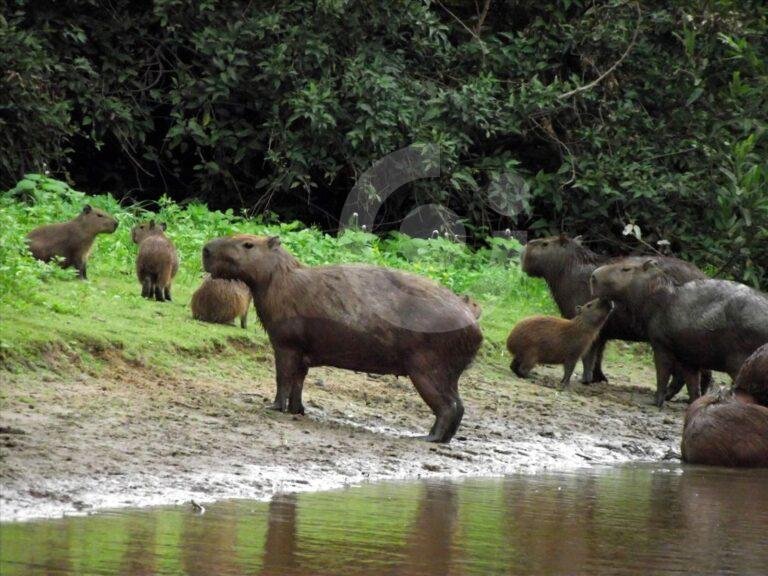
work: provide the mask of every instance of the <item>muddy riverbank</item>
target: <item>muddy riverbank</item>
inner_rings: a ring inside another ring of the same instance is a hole
[[[243,363],[212,363],[203,358],[189,358],[173,369],[160,371],[114,353],[104,353],[97,371],[62,362],[49,369],[2,374],[2,406],[0,412],[0,506],[3,521],[89,512],[104,508],[211,501],[226,498],[264,498],[278,492],[316,490],[375,480],[443,476],[485,476],[641,460],[675,459],[678,450],[685,401],[677,400],[661,411],[650,405],[653,375],[649,362],[607,363],[611,383],[586,386],[575,383],[569,392],[555,390],[560,370],[539,368],[532,380],[522,381],[506,370],[478,363],[460,382],[467,413],[455,441],[448,445],[431,445],[413,438],[429,428],[433,418],[407,379],[371,376],[332,369],[311,370],[304,393],[308,413],[302,417],[275,413],[265,408],[275,389],[270,357],[261,355],[257,371],[243,369]]]

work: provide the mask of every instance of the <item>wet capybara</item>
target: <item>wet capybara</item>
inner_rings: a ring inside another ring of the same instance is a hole
[[[740,390],[750,394],[759,404],[768,407],[768,342],[755,351],[743,364],[740,369],[733,385],[738,392]]]
[[[482,335],[472,309],[455,293],[426,278],[383,267],[356,265],[305,266],[282,247],[278,237],[240,235],[212,240],[203,249],[204,268],[215,278],[243,280],[250,288],[256,310],[274,349],[277,378],[277,391],[273,409],[303,414],[302,387],[308,368],[315,366],[331,366],[363,372],[409,376],[420,395],[437,417],[426,440],[448,443],[459,427],[464,411],[458,390],[459,377],[472,361],[481,345]]]
[[[529,276],[544,278],[563,318],[573,318],[576,314],[576,306],[584,304],[593,298],[589,283],[592,272],[600,266],[620,259],[599,255],[581,244],[580,237],[572,238],[562,235],[533,240],[526,244],[521,259],[522,270]],[[638,316],[638,307],[631,302],[616,302],[615,310],[602,329],[599,337],[583,359],[582,383],[607,381],[602,369],[602,356],[607,341],[614,339],[638,342],[648,342],[645,318]],[[708,277],[694,265],[675,258],[664,257],[658,259],[662,268],[680,282]],[[670,391],[672,397],[683,385],[682,374],[677,374]],[[706,374],[702,381],[702,387],[707,387],[712,375]]]
[[[523,320],[516,325],[509,335],[507,341],[507,349],[514,358],[510,367],[516,375],[525,379],[536,364],[563,364],[564,372],[560,387],[569,386],[571,376],[576,364],[589,350],[615,306],[608,300],[594,299],[576,309],[577,314],[572,320],[551,316],[534,316]]]
[[[681,448],[683,462],[720,466],[749,467],[768,467],[768,408],[749,401],[748,396],[736,396],[727,391],[716,394],[706,394],[690,405],[686,413]]]
[[[57,257],[62,259],[61,263],[62,267],[75,267],[81,279],[87,279],[87,263],[96,235],[104,233],[114,233],[119,223],[109,213],[86,204],[82,211],[73,219],[67,222],[47,225],[36,228],[27,235],[27,241],[32,255],[37,259],[47,262]]]
[[[251,302],[251,291],[244,282],[237,280],[214,279],[207,277],[192,296],[190,305],[194,319],[212,323],[231,324],[236,318],[240,317],[240,324],[243,329],[247,328],[247,321],[248,313]]]
[[[138,279],[142,287],[141,295],[146,298],[150,298],[154,296],[157,301],[171,301],[171,284],[178,270],[179,262],[177,251],[173,244],[165,235],[166,224],[157,224],[152,220],[136,226],[132,229],[132,240],[139,246],[136,263],[136,270]]]
[[[647,319],[648,336],[653,350],[657,376],[656,404],[661,407],[667,394],[667,386],[672,370],[676,367],[680,369],[692,398],[699,396],[700,370],[707,369],[725,372],[735,378],[744,361],[759,347],[768,342],[768,296],[737,282],[710,279],[690,281],[680,284],[660,266],[657,259],[645,259],[620,262],[603,266],[592,272],[593,292],[598,296],[625,302],[629,301],[639,308],[639,315]]]

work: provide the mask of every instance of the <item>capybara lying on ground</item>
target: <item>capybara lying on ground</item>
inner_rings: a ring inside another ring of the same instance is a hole
[[[237,280],[213,279],[208,276],[194,293],[191,300],[192,315],[194,319],[214,323],[231,324],[236,318],[240,317],[240,324],[243,329],[247,328],[247,318],[251,300],[251,294],[249,288],[244,282]]]
[[[682,372],[691,397],[698,396],[700,369],[708,369],[726,372],[734,378],[744,362],[755,350],[768,341],[768,296],[739,283],[721,280],[696,280],[680,284],[662,269],[655,259],[634,260],[601,266],[592,275],[593,290],[597,296],[636,303],[641,316],[648,319],[648,335],[653,349],[657,375],[656,404],[662,406],[667,393],[667,385],[673,368],[678,367]]]
[[[753,396],[756,402],[764,406],[768,407],[768,342],[755,351],[743,364],[737,375],[734,385],[736,389],[748,393]]]
[[[215,278],[242,280],[250,287],[257,313],[274,347],[277,377],[277,391],[273,409],[303,414],[302,386],[309,367],[322,365],[378,374],[409,375],[422,398],[435,414],[436,419],[427,440],[447,443],[454,435],[461,421],[464,409],[458,391],[458,379],[476,355],[483,338],[472,309],[456,294],[428,279],[389,268],[358,265],[305,267],[282,247],[278,237],[239,235],[210,241],[203,249],[204,268]]]
[[[694,464],[746,467],[768,467],[768,408],[750,401],[748,395],[735,396],[726,392],[716,395],[706,394],[689,406],[685,418],[681,450],[683,461]]]
[[[47,225],[36,228],[27,235],[27,239],[31,253],[35,258],[47,262],[57,257],[62,259],[61,266],[66,267],[75,267],[80,278],[87,279],[87,263],[96,235],[103,233],[112,233],[117,229],[118,223],[112,216],[102,210],[85,205],[81,213],[72,220],[67,222]]]
[[[536,316],[524,319],[514,327],[507,340],[507,349],[514,358],[510,367],[519,377],[526,378],[532,368],[539,364],[563,364],[564,372],[560,387],[568,386],[576,363],[588,352],[614,307],[612,301],[595,299],[582,306],[577,306],[577,314],[572,320],[551,316]]]
[[[620,260],[597,254],[581,244],[580,239],[562,235],[529,241],[525,247],[521,260],[521,268],[530,276],[544,278],[563,318],[573,318],[576,314],[576,307],[584,304],[593,298],[589,284],[591,273],[601,265]],[[583,359],[583,369],[582,382],[587,383],[607,380],[602,370],[602,357],[606,342],[612,339],[643,342],[648,341],[646,325],[647,321],[639,315],[639,307],[632,302],[617,302],[614,311],[602,329],[599,337]],[[679,282],[707,278],[703,272],[691,264],[675,258],[658,258],[660,266]],[[670,398],[683,386],[682,374],[677,374],[670,391]],[[702,388],[709,383],[712,375],[706,374],[702,382]]]
[[[136,264],[137,277],[142,287],[142,296],[149,299],[154,296],[157,301],[171,300],[171,287],[172,281],[178,271],[179,261],[177,252],[173,244],[165,235],[166,224],[158,224],[152,221],[135,226],[132,230],[132,239],[139,246]]]

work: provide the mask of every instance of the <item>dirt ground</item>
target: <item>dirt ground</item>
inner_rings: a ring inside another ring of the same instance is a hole
[[[310,370],[304,393],[307,416],[281,415],[265,408],[274,395],[274,375],[268,355],[253,360],[260,366],[253,372],[239,365],[223,371],[206,369],[205,360],[191,358],[187,366],[168,374],[115,354],[105,353],[98,371],[60,364],[56,370],[0,374],[3,380],[0,416],[0,513],[4,521],[89,512],[105,508],[209,501],[227,498],[265,498],[276,492],[327,489],[371,480],[462,475],[502,475],[510,472],[677,458],[685,401],[681,397],[660,411],[651,405],[653,374],[650,365],[607,363],[611,383],[586,386],[576,383],[565,393],[555,390],[561,369],[539,367],[530,381],[519,380],[506,369],[508,360],[500,358],[497,369],[478,364],[464,375],[460,388],[466,408],[463,424],[451,445],[432,445],[413,437],[427,432],[433,418],[407,379],[371,376],[333,369]]]

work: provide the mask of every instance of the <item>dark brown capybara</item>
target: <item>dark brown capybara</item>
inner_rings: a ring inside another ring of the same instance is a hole
[[[755,351],[743,364],[740,369],[735,380],[734,385],[736,391],[743,391],[753,396],[756,402],[764,406],[768,407],[768,342]]]
[[[36,228],[27,235],[27,241],[32,255],[37,259],[47,262],[57,257],[62,259],[61,263],[62,267],[75,267],[81,279],[87,279],[87,263],[96,235],[104,233],[114,233],[119,223],[109,213],[86,204],[78,216],[68,222],[46,225]]]
[[[648,336],[653,350],[657,376],[656,404],[661,407],[667,394],[667,384],[674,368],[679,368],[683,374],[691,397],[699,396],[700,371],[704,369],[726,372],[734,379],[745,360],[756,350],[768,341],[768,296],[737,282],[710,279],[689,281],[681,284],[661,267],[655,258],[619,262],[603,266],[592,272],[592,284],[595,295],[625,302],[630,301],[639,307],[639,315],[647,319]]]
[[[562,235],[533,240],[527,243],[521,258],[521,268],[527,275],[544,278],[563,318],[573,318],[576,314],[576,306],[582,305],[593,298],[589,283],[591,273],[601,265],[621,260],[597,254],[581,244],[580,237],[572,238]],[[582,383],[608,381],[602,370],[602,356],[607,341],[614,339],[637,342],[647,342],[647,320],[639,315],[637,306],[631,302],[616,302],[616,308],[604,326],[599,337],[583,359]],[[703,272],[693,265],[676,258],[663,257],[658,260],[663,269],[680,282],[708,278]],[[673,384],[670,388],[670,399],[682,388],[684,381],[681,374],[676,372]],[[706,389],[711,379],[711,374],[707,373],[702,377],[702,388]],[[634,260],[638,257],[627,257]]]
[[[252,298],[250,290],[244,282],[237,280],[214,279],[207,277],[192,296],[190,304],[193,318],[197,320],[213,323],[231,324],[239,316],[240,324],[243,329],[247,328],[247,318]]]
[[[734,395],[729,392],[704,395],[689,406],[685,417],[681,449],[683,461],[688,463],[721,466],[744,467],[768,467],[768,408],[751,401],[749,395]]]
[[[571,376],[577,362],[588,352],[614,308],[613,303],[608,300],[594,299],[582,306],[577,306],[577,314],[572,320],[551,316],[534,316],[523,320],[516,325],[509,335],[507,341],[507,349],[514,358],[510,366],[514,373],[522,378],[526,378],[531,370],[538,364],[560,364],[564,366],[564,373],[561,383],[561,387],[569,386]]]
[[[472,310],[459,296],[429,279],[384,267],[357,265],[304,266],[282,247],[278,237],[240,235],[212,240],[203,249],[204,268],[215,278],[243,280],[250,288],[256,310],[274,349],[277,378],[277,391],[273,409],[303,414],[302,389],[308,367],[329,366],[377,374],[408,375],[421,396],[437,417],[426,440],[449,442],[460,425],[464,409],[458,390],[458,378],[473,360],[481,344],[482,334]]]
[[[172,242],[165,236],[166,224],[157,224],[153,220],[135,226],[132,230],[132,241],[138,245],[138,251],[136,263],[136,270],[138,279],[142,287],[141,295],[146,298],[154,298],[158,301],[170,301],[172,281],[178,271],[179,263],[178,253]]]

